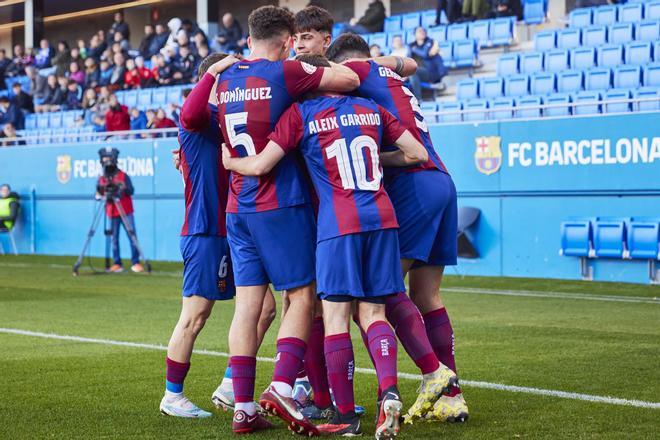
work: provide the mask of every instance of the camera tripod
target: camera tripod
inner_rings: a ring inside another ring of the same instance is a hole
[[[80,254],[76,262],[73,267],[73,276],[77,276],[80,267],[84,258],[85,253],[94,235],[102,217],[104,218],[104,235],[106,236],[105,257],[105,268],[107,273],[110,267],[110,251],[112,231],[108,226],[107,222],[107,218],[104,214],[104,210],[106,203],[112,203],[116,208],[119,213],[123,225],[128,234],[131,241],[138,251],[139,257],[144,262],[146,271],[149,273],[151,272],[151,265],[145,257],[140,246],[136,235],[127,218],[122,206],[116,198],[106,195],[98,200],[98,205],[94,215],[93,220],[86,239]]]

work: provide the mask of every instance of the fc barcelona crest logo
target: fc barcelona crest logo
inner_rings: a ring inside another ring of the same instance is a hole
[[[488,137],[478,137],[475,139],[476,145],[476,150],[474,155],[476,168],[483,174],[490,175],[496,172],[500,169],[502,161],[502,154],[500,146],[501,140],[500,136],[492,136]]]
[[[57,156],[57,169],[56,167],[57,178],[60,183],[65,184],[69,182],[71,178],[72,166],[71,156],[67,155]]]

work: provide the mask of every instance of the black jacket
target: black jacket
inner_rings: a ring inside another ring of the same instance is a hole
[[[363,26],[371,33],[378,32],[382,32],[384,27],[384,22],[386,17],[386,13],[384,5],[380,0],[370,3],[364,15],[359,19],[358,24]]]

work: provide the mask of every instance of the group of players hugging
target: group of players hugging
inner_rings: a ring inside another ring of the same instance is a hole
[[[182,417],[211,417],[184,396],[183,389],[195,340],[210,315],[215,300],[235,299],[235,310],[229,333],[230,359],[222,382],[211,398],[216,406],[234,411],[232,430],[238,434],[273,428],[265,414],[281,417],[292,431],[302,435],[359,435],[361,407],[354,405],[354,353],[349,329],[351,317],[358,325],[378,378],[376,439],[394,438],[400,431],[400,417],[408,424],[419,420],[451,422],[467,420],[468,410],[457,381],[452,326],[439,294],[444,266],[456,264],[457,201],[454,184],[434,149],[416,98],[402,80],[416,71],[415,61],[400,57],[369,58],[369,45],[359,35],[343,34],[330,44],[333,19],[328,11],[311,5],[295,15],[279,7],[263,6],[249,14],[249,56],[242,60],[223,54],[211,54],[201,63],[198,82],[186,100],[181,113],[180,146],[173,158],[185,181],[185,220],[180,238],[184,267],[182,311],[167,348],[166,391],[159,408],[164,414]],[[275,315],[275,302],[270,284],[284,296],[272,382],[255,403],[256,354]],[[398,340],[422,373],[422,381],[416,400],[404,415],[397,385]],[[294,383],[304,376],[311,386],[314,396],[302,406],[293,396]],[[292,41],[297,57],[289,60]],[[310,421],[321,419],[326,423],[317,426]],[[403,280],[408,275],[408,295]]]

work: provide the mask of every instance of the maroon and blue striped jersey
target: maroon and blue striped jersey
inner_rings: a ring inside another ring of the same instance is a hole
[[[393,176],[403,171],[412,172],[433,169],[437,169],[446,173],[448,172],[434,148],[426,122],[421,113],[421,109],[415,96],[405,85],[403,79],[389,68],[379,65],[373,61],[352,61],[345,64],[350,68],[360,77],[360,85],[356,92],[360,96],[373,100],[382,106],[397,118],[404,127],[410,131],[417,140],[423,144],[427,151],[429,157],[428,161],[422,164],[406,167],[391,167],[386,169],[387,177]],[[383,151],[394,149],[392,147],[383,145]]]
[[[333,96],[323,95],[294,105],[282,116],[270,138],[287,153],[298,147],[302,154],[310,174],[320,202],[318,217],[317,236],[318,241],[349,234],[398,227],[393,206],[382,184],[382,168],[379,161],[380,145],[392,145],[405,131],[394,116],[371,100],[352,96]]]
[[[268,136],[273,130],[280,117],[298,97],[311,90],[318,89],[323,73],[323,68],[318,68],[305,63],[290,60],[274,62],[263,59],[239,61],[220,75],[216,89],[218,100],[219,120],[224,137],[233,157],[243,157],[259,154],[268,143]],[[300,164],[293,156],[287,156],[267,175],[259,177],[243,176],[232,171],[227,213],[264,211],[306,203],[310,201],[309,189],[302,175]]]
[[[181,235],[213,235],[226,236],[225,210],[229,188],[229,175],[223,165],[220,145],[221,141],[221,135],[218,123],[218,114],[216,106],[207,103],[210,112],[206,113],[207,123],[197,129],[180,127],[178,136],[180,145],[181,168],[184,182],[185,215]]]

